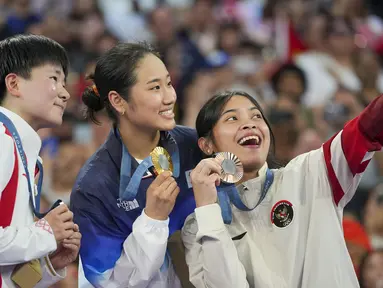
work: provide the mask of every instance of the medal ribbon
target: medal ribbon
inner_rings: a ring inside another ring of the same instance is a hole
[[[263,185],[261,195],[257,203],[254,207],[250,208],[245,205],[242,201],[239,194],[237,189],[233,183],[229,185],[225,184],[220,185],[217,189],[219,202],[221,209],[222,217],[225,224],[230,224],[232,221],[232,213],[230,205],[230,201],[238,209],[242,211],[251,211],[255,209],[264,199],[274,180],[274,173],[269,169],[267,169],[266,174],[266,179]]]
[[[58,199],[48,211],[44,213],[40,213],[40,201],[41,193],[43,178],[43,167],[41,162],[37,160],[37,164],[39,171],[39,177],[37,187],[37,191],[36,196],[32,189],[32,184],[30,178],[29,170],[28,169],[26,156],[23,148],[20,136],[16,128],[10,119],[4,114],[0,112],[0,120],[10,132],[19,153],[21,160],[23,164],[28,184],[28,189],[30,196],[30,200],[33,210],[35,216],[40,219],[44,217],[50,211],[59,206],[62,201]],[[14,160],[17,161],[17,159]]]
[[[126,200],[131,201],[135,199],[137,195],[141,181],[142,177],[147,173],[147,171],[153,167],[153,164],[151,156],[146,157],[138,166],[131,176],[131,161],[132,157],[129,153],[125,145],[122,143],[120,135],[116,128],[116,132],[119,137],[123,147],[122,159],[121,163],[120,182],[119,195],[122,200]],[[178,146],[176,142],[172,136],[168,133],[167,137],[161,141],[163,143],[164,149],[166,149],[171,157],[173,165],[173,177],[177,178],[179,177],[180,169],[179,151]]]

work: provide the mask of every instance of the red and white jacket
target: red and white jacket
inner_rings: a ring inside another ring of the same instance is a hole
[[[55,271],[52,266],[47,255],[57,249],[57,245],[51,228],[45,219],[34,222],[33,211],[30,202],[30,198],[26,176],[23,165],[13,139],[7,128],[0,121],[0,288],[16,287],[10,278],[15,267],[15,265],[36,259],[40,259],[43,275],[43,279],[34,287],[47,287],[64,278],[65,276],[65,270],[61,271]],[[35,130],[24,120],[18,115],[0,106],[0,111],[8,117],[14,124],[20,136],[27,160],[29,172],[32,178],[35,174],[36,164],[41,146],[41,140]],[[30,179],[33,184],[35,179]]]
[[[239,288],[254,287],[295,288],[299,287],[322,288],[355,288],[359,285],[345,242],[342,227],[343,209],[353,196],[360,180],[375,151],[381,151],[383,143],[383,95],[376,99],[356,118],[345,125],[344,129],[326,142],[321,148],[294,158],[285,168],[274,170],[274,181],[262,203],[252,211],[241,211],[232,206],[233,220],[230,225],[225,225],[222,220],[220,207],[216,204],[196,208],[194,213],[187,218],[181,234],[186,250],[186,261],[189,267],[190,279],[196,288],[206,287]],[[267,163],[259,172],[259,177],[245,182],[237,187],[243,202],[252,208],[258,202],[266,175]]]

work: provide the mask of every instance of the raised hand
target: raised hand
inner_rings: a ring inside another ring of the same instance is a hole
[[[172,172],[166,171],[156,177],[147,190],[147,194],[145,212],[147,216],[153,219],[160,220],[166,220],[174,207],[177,196],[180,191],[176,181],[172,176]]]
[[[203,159],[193,170],[190,175],[195,198],[197,207],[203,206],[215,203],[217,202],[217,191],[216,187],[220,184],[221,167],[217,160],[213,158],[209,158],[207,159]]]

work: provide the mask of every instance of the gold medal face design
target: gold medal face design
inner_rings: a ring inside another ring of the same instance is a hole
[[[228,152],[218,152],[215,157],[219,162],[221,166],[222,170],[221,171],[221,179],[223,182],[231,184],[236,183],[243,177],[243,168],[242,164],[237,156],[232,153]]]
[[[169,171],[173,172],[173,165],[172,160],[168,152],[162,147],[158,146],[150,153],[154,167],[154,169],[157,174],[158,175],[165,171]]]

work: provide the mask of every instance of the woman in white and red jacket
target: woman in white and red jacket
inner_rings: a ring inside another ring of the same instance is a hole
[[[182,236],[186,249],[186,260],[189,267],[190,280],[197,287],[322,287],[360,287],[345,243],[342,228],[343,209],[353,196],[360,180],[374,152],[382,149],[383,139],[383,96],[378,97],[356,118],[347,123],[342,131],[323,144],[320,149],[298,156],[282,168],[272,170],[273,134],[261,108],[253,97],[243,92],[228,92],[216,96],[207,102],[198,115],[196,127],[199,135],[199,145],[206,155],[222,151],[231,152],[238,156],[243,165],[244,175],[234,194],[230,194],[230,213],[220,208],[226,203],[216,203],[220,193],[227,193],[215,185],[220,181],[221,167],[214,158],[203,159],[190,174],[197,206],[194,213],[185,221]]]
[[[15,287],[48,287],[65,277],[65,267],[77,258],[81,235],[73,221],[73,214],[66,205],[59,205],[45,215],[40,213],[39,204],[41,182],[35,186],[35,173],[37,165],[41,179],[43,172],[38,157],[41,146],[41,140],[36,132],[40,129],[60,125],[65,107],[70,96],[65,88],[65,81],[68,71],[68,57],[63,47],[54,41],[45,37],[30,35],[19,35],[0,41],[0,288]],[[34,222],[34,216],[39,217],[40,221]]]

